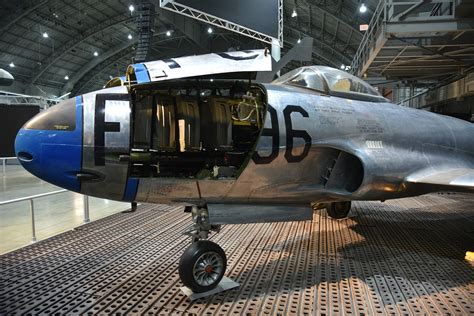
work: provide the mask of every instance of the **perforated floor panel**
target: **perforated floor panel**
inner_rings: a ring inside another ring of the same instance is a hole
[[[474,314],[474,264],[463,259],[467,250],[474,251],[474,195],[442,195],[438,194],[383,203],[371,202],[354,203],[350,219],[336,220],[328,218],[324,210],[316,211],[312,221],[268,224],[229,225],[211,239],[222,246],[228,257],[227,276],[241,284],[240,288],[192,302],[180,291],[181,285],[177,270],[180,255],[190,242],[182,233],[190,223],[189,214],[183,213],[181,208],[159,205],[141,205],[135,213],[117,214],[0,257],[0,313],[63,314],[138,314],[289,314],[293,315],[312,314]]]

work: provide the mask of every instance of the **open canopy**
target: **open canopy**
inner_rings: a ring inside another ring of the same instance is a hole
[[[165,59],[157,61],[147,62],[130,65],[127,70],[127,81],[140,84],[159,81],[176,79],[189,77],[206,76],[216,74],[267,71],[271,71],[271,57],[267,50],[261,49],[259,50],[251,50],[231,52],[215,53],[193,56]]]

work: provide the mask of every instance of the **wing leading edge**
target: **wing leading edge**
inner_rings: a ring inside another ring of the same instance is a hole
[[[452,168],[442,168],[438,170],[428,169],[416,172],[406,178],[406,182],[414,184],[421,184],[439,186],[441,190],[451,189],[454,191],[458,190],[467,191],[474,191],[474,169],[468,168]]]

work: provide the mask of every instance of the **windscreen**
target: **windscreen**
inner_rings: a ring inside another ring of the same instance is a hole
[[[339,92],[352,93],[363,94],[380,97],[380,94],[370,85],[359,78],[352,75],[344,71],[338,70],[333,68],[321,66],[316,66],[318,67],[314,67],[316,71],[321,73],[326,79],[327,84],[330,91]]]
[[[343,71],[329,67],[321,66],[309,66],[296,69],[289,72],[272,82],[275,84],[284,84],[288,85],[299,86],[321,92],[325,92],[331,95],[352,99],[363,100],[377,102],[383,102],[387,100],[381,96],[376,89],[375,89],[363,80]]]
[[[310,69],[305,69],[305,70],[301,72],[294,77],[290,79],[285,83],[289,84],[299,86],[322,92],[326,91],[325,90],[324,83],[322,77],[317,73]]]

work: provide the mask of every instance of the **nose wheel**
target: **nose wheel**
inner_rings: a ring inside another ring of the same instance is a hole
[[[351,208],[351,203],[350,201],[346,201],[344,202],[338,202],[328,203],[326,207],[327,212],[330,217],[336,219],[342,219],[347,217],[349,212]]]
[[[211,230],[219,232],[220,227],[209,224],[208,212],[206,208],[193,207],[191,211],[194,224],[191,229],[185,233],[191,237],[193,242],[184,252],[180,260],[178,269],[182,283],[195,293],[200,293],[209,291],[213,289],[217,286],[224,276],[227,264],[227,260],[224,250],[217,244],[205,239],[207,239]]]
[[[181,258],[179,265],[179,273],[182,283],[197,293],[209,291],[217,286],[222,279],[226,269],[227,261],[225,253],[221,247],[215,243],[207,240],[199,240],[186,249]]]

